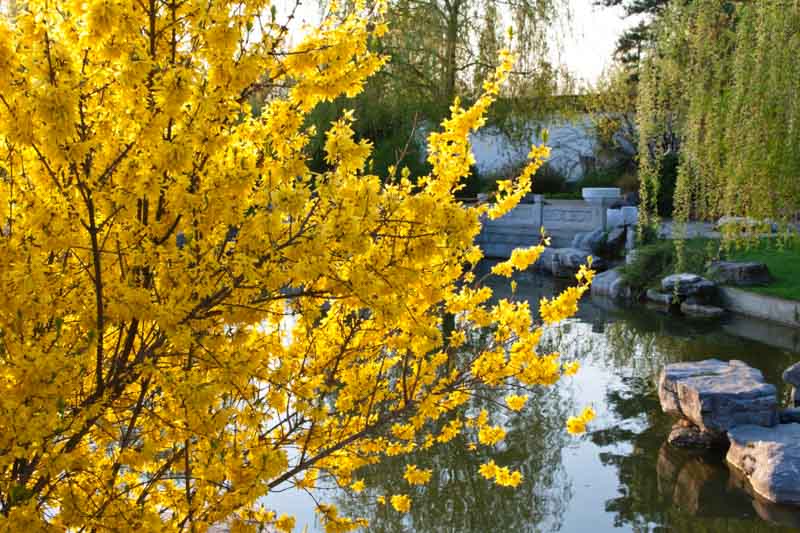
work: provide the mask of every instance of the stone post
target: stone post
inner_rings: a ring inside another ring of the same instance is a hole
[[[543,225],[544,199],[544,195],[539,194],[535,194],[533,197],[534,203],[533,218],[533,222],[540,232]]]
[[[615,187],[603,188],[582,188],[582,195],[584,200],[595,208],[600,210],[600,224],[603,231],[607,230],[607,209],[614,203],[622,199],[621,190]]]

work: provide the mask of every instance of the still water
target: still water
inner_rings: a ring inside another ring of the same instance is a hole
[[[455,441],[411,457],[397,458],[358,473],[370,488],[357,496],[331,489],[315,495],[321,500],[336,503],[344,514],[369,518],[369,531],[392,533],[409,532],[599,532],[610,531],[763,532],[800,530],[800,509],[776,506],[751,496],[746,483],[728,471],[721,453],[692,453],[671,448],[664,443],[673,420],[661,413],[654,380],[665,363],[709,358],[740,359],[761,370],[769,382],[775,384],[784,403],[789,395],[779,378],[784,368],[800,359],[800,331],[731,316],[721,321],[688,320],[641,307],[622,309],[601,298],[584,298],[578,316],[547,333],[546,346],[582,363],[580,374],[534,393],[523,411],[506,420],[509,431],[503,445],[491,451],[466,452],[463,442]],[[320,531],[311,497],[301,492],[290,491],[270,496],[265,503],[278,511],[296,514],[299,530]],[[525,481],[516,489],[500,488],[477,475],[478,466],[489,459],[522,471]],[[561,286],[549,278],[525,273],[518,278],[517,298],[528,298],[534,306],[542,296],[552,296]],[[591,404],[599,414],[585,435],[573,438],[564,429],[566,418]],[[401,478],[406,461],[435,471],[430,484],[410,490]],[[404,516],[374,502],[377,494],[409,493],[413,499],[412,511]],[[507,280],[490,281],[499,297],[510,296]]]

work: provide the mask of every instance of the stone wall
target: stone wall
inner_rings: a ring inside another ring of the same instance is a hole
[[[569,246],[575,234],[579,232],[585,232],[605,227],[605,206],[600,204],[592,204],[584,200],[551,200],[535,194],[531,203],[522,203],[498,220],[484,220],[482,230],[477,241],[486,257],[508,258],[514,248],[534,246],[540,242],[542,226],[551,238],[551,245],[556,248]]]

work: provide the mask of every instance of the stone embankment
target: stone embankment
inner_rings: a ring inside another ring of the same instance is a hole
[[[791,406],[780,410],[775,387],[765,381],[761,372],[740,361],[733,360],[728,362],[710,359],[706,361],[668,364],[659,375],[658,393],[663,411],[679,417],[668,438],[669,444],[680,447],[727,447],[726,459],[729,465],[748,481],[753,491],[770,502],[800,506],[800,427],[795,390],[791,396]],[[800,362],[787,369],[783,376],[785,381],[794,388],[800,386]]]

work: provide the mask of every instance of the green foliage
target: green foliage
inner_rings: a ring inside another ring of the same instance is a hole
[[[674,199],[678,174],[679,159],[678,155],[673,152],[663,157],[659,169],[659,189],[657,192],[657,197],[656,206],[659,217],[667,218],[672,216],[674,209]]]
[[[677,241],[667,240],[652,240],[636,249],[635,261],[622,267],[622,278],[637,291],[642,292],[648,288],[657,286],[661,278],[677,272],[690,272],[704,275],[710,262],[719,259],[734,261],[753,261],[766,263],[773,280],[765,286],[739,287],[745,290],[792,300],[800,300],[800,244],[796,241],[784,241],[772,238],[761,239],[754,245],[726,250],[719,239],[696,238],[687,240],[681,244]],[[683,261],[681,265],[681,253]]]
[[[565,176],[552,165],[546,163],[539,169],[533,179],[532,192],[536,194],[544,194],[546,195],[561,194],[569,192],[567,182]]]
[[[800,4],[793,0],[775,0],[759,2],[732,2],[724,0],[695,0],[671,3],[660,16],[655,47],[642,65],[637,118],[640,130],[639,157],[645,220],[666,213],[669,207],[661,199],[674,196],[673,217],[680,222],[696,219],[715,220],[723,216],[746,217],[755,220],[772,220],[787,228],[800,211],[800,95],[796,89],[800,75]],[[749,235],[734,228],[724,234],[725,241],[752,239],[757,230],[751,230]],[[675,180],[674,193],[670,190],[673,164]],[[664,143],[670,131],[675,134],[669,143]]]
[[[653,34],[653,19],[657,18],[671,0],[595,0],[594,5],[609,7],[622,7],[626,17],[636,16],[640,19],[637,24],[623,31],[617,41],[614,54],[616,59],[624,66],[630,77],[631,81],[638,81],[638,66],[646,50],[652,46]]]
[[[734,250],[727,255],[731,260],[744,261],[753,261],[762,262],[766,264],[773,279],[767,286],[746,287],[746,290],[792,300],[800,300],[800,243],[794,242],[786,243],[784,247],[776,246],[774,242],[769,242],[765,239],[755,246],[742,250]]]
[[[719,247],[719,241],[704,239],[690,239],[683,243],[683,263],[681,264],[680,257],[675,241],[669,240],[661,240],[636,248],[635,259],[622,267],[622,277],[634,290],[642,292],[648,288],[659,286],[661,278],[679,272],[690,272],[702,274],[706,271],[708,261],[716,257]]]
[[[601,167],[588,171],[578,183],[578,188],[587,187],[616,187],[623,178],[625,171],[625,167],[622,163],[605,167]]]
[[[388,176],[388,167],[408,168],[412,179],[430,173],[430,166],[425,160],[423,145],[424,136],[419,133],[420,125],[414,121],[414,116],[409,117],[408,111],[395,106],[370,106],[370,96],[353,99],[341,98],[333,102],[318,105],[308,117],[308,125],[313,125],[318,133],[309,142],[308,151],[310,157],[309,168],[316,172],[322,172],[328,169],[324,153],[325,134],[331,123],[338,119],[344,109],[356,109],[358,118],[353,124],[357,139],[369,139],[374,147],[370,160],[371,172],[381,176]]]

